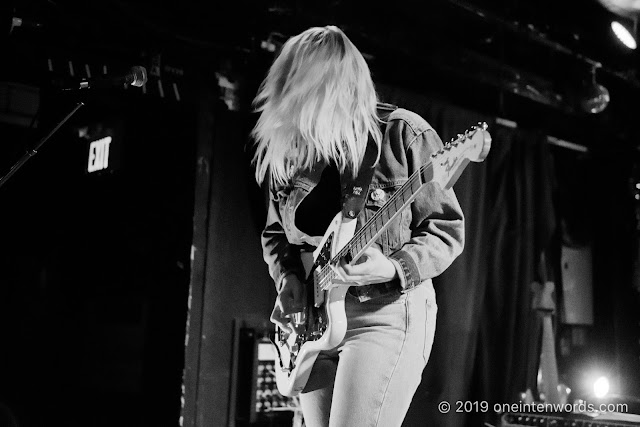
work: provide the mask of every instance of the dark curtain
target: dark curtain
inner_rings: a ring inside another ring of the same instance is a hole
[[[253,176],[249,153],[245,146],[252,122],[248,116],[226,110],[225,106],[215,103],[203,93],[201,116],[199,120],[199,135],[196,184],[197,193],[194,218],[194,233],[190,317],[187,327],[188,337],[185,355],[185,405],[182,412],[185,426],[238,426],[248,424],[250,402],[243,402],[242,411],[235,404],[239,389],[246,386],[235,380],[233,368],[240,362],[236,353],[239,343],[234,340],[234,324],[252,320],[266,328],[270,328],[269,318],[276,292],[262,257],[260,237],[266,215],[262,193]],[[241,390],[243,396],[251,394],[251,388]]]
[[[445,426],[482,425],[483,421],[495,423],[494,403],[517,402],[520,393],[526,389],[535,364],[530,361],[537,353],[536,340],[531,339],[535,330],[535,318],[530,309],[530,285],[538,278],[536,274],[542,249],[546,247],[555,227],[552,198],[553,182],[553,164],[544,135],[493,125],[491,118],[396,88],[378,86],[382,100],[419,113],[434,127],[445,142],[479,121],[488,121],[493,141],[490,153],[483,163],[469,165],[454,187],[466,218],[466,249],[446,272],[434,280],[439,308],[436,336],[430,360],[405,422],[405,427],[426,425]],[[451,406],[450,413],[442,414],[437,405],[446,400]],[[476,401],[479,405],[465,408],[459,402]],[[487,411],[479,404],[487,401]]]

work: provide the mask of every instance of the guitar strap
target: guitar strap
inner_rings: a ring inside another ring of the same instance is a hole
[[[359,172],[355,179],[351,179],[351,174],[346,174],[340,177],[341,181],[342,203],[342,211],[343,217],[352,219],[357,217],[364,207],[369,188],[375,169],[378,148],[370,134],[367,146]],[[384,122],[390,113],[398,107],[388,104],[378,104],[379,116],[384,120],[381,129],[383,136],[386,129],[386,122]]]
[[[364,207],[370,183],[372,179],[375,168],[374,164],[377,156],[377,146],[370,135],[367,146],[359,172],[355,179],[348,173],[341,176],[342,208],[343,217],[352,219],[357,217]]]

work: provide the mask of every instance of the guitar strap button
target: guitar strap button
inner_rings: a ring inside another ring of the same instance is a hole
[[[375,189],[370,195],[370,196],[373,201],[383,201],[385,197],[385,193],[382,189],[378,188],[379,189]]]

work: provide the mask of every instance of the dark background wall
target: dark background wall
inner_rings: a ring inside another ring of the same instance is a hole
[[[266,214],[262,192],[255,182],[250,164],[250,150],[246,146],[251,116],[226,111],[219,101],[210,100],[201,115],[201,144],[199,148],[197,182],[201,191],[196,198],[194,218],[194,258],[191,288],[191,311],[188,329],[190,343],[186,354],[186,394],[185,425],[227,425],[229,418],[235,418],[234,396],[232,386],[232,366],[240,355],[232,353],[239,337],[234,337],[234,328],[248,321],[250,325],[268,327],[268,321],[275,295],[275,289],[262,259],[260,236]]]
[[[178,419],[192,226],[194,151],[193,105],[164,102],[129,92],[111,96],[82,99],[87,105],[26,164],[0,191],[1,211],[0,311],[1,315],[0,400],[14,409],[21,426],[50,425],[161,425],[168,419]],[[72,107],[77,100],[43,95],[39,127],[33,131],[7,125],[1,127],[3,172],[37,138]],[[87,126],[93,128],[101,124],[113,127],[112,171],[98,176],[87,175],[88,142],[78,137],[78,130]]]

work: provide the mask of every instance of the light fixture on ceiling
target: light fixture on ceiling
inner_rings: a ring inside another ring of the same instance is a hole
[[[598,0],[602,5],[612,12],[621,16],[631,17],[640,13],[640,1],[636,0]]]
[[[610,101],[610,94],[606,87],[596,82],[596,66],[592,67],[588,76],[584,81],[579,93],[579,103],[582,110],[588,113],[595,114],[602,112],[606,108]]]
[[[630,49],[636,49],[637,45],[636,41],[632,34],[627,28],[617,21],[613,21],[611,24],[611,28],[617,37],[624,45]]]

